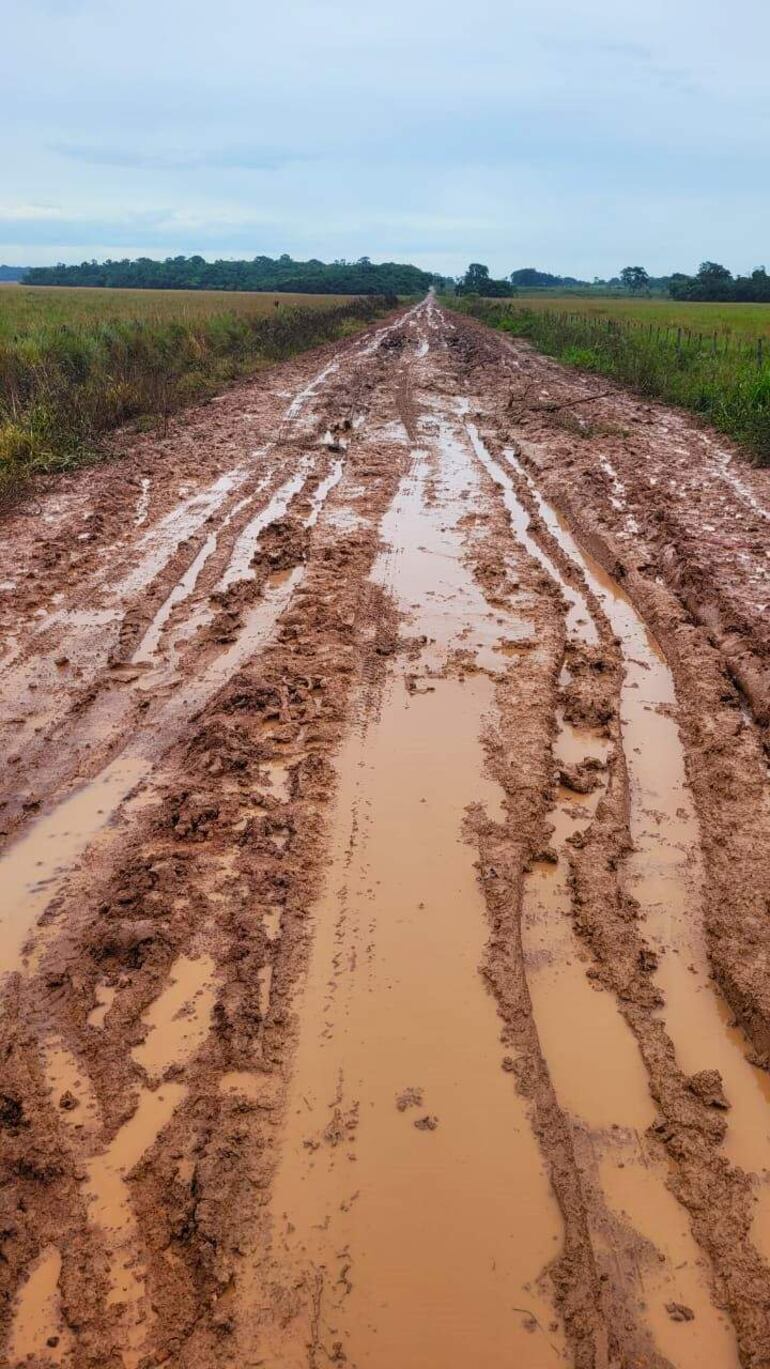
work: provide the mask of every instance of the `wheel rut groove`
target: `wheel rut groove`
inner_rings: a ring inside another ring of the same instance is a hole
[[[7,1362],[112,1369],[357,1365],[359,1369],[571,1364],[580,1369],[770,1365],[770,1014],[766,988],[769,804],[756,671],[742,709],[724,606],[740,595],[746,665],[764,650],[748,573],[731,586],[718,565],[720,622],[700,620],[700,570],[683,571],[693,530],[675,492],[666,518],[673,549],[658,576],[650,554],[661,536],[656,487],[634,477],[613,421],[642,422],[623,391],[600,399],[588,438],[560,419],[578,382],[553,365],[428,300],[359,336],[271,371],[175,424],[167,441],[142,437],[120,463],[45,496],[39,540],[17,518],[8,520],[17,566],[29,568],[0,656],[2,805],[0,1196],[2,1247],[0,1318]],[[722,523],[758,516],[719,456]],[[690,449],[678,417],[655,412],[639,438],[655,461],[657,426]],[[534,409],[527,396],[545,388],[552,404]]]

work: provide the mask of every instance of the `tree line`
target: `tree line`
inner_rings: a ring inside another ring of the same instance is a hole
[[[262,255],[250,260],[220,260],[209,262],[199,255],[168,258],[162,261],[147,258],[83,262],[77,265],[58,264],[52,267],[28,268],[22,279],[22,284],[155,289],[194,289],[325,294],[378,295],[407,295],[424,293],[434,281],[434,275],[411,265],[389,262],[374,265],[366,256],[352,263],[341,259],[328,264],[316,259],[297,261],[285,254],[275,259]]]
[[[605,291],[623,286],[618,276],[609,281],[596,278],[591,282],[570,276],[559,275],[539,270],[533,267],[515,269],[509,276],[497,279],[490,276],[489,267],[480,263],[471,263],[464,275],[449,283],[449,288],[459,295],[475,294],[487,298],[515,296],[521,290],[557,290],[572,289],[591,290],[595,289]]]
[[[747,276],[733,276],[729,269],[712,261],[706,261],[701,264],[697,273],[693,276],[677,272],[663,279],[668,294],[676,300],[711,302],[770,302],[770,277],[763,266],[755,269]],[[654,282],[643,267],[625,267],[620,274],[621,285],[633,294],[650,293],[660,282]]]
[[[735,276],[724,266],[711,261],[700,264],[698,272],[691,276],[678,272],[663,277],[653,277],[641,266],[625,266],[618,275],[607,280],[596,278],[590,282],[528,268],[514,270],[509,277],[493,279],[487,266],[479,263],[471,263],[464,275],[453,284],[457,295],[476,295],[486,298],[515,296],[521,290],[552,290],[575,289],[600,293],[624,292],[637,296],[666,293],[677,300],[728,302],[770,302],[770,278],[763,265],[746,276]]]
[[[493,278],[486,264],[472,262],[462,276],[455,278],[428,272],[409,264],[388,262],[374,265],[367,256],[351,262],[340,259],[328,264],[316,259],[296,261],[287,254],[278,257],[258,256],[250,260],[227,260],[207,261],[201,256],[178,256],[160,261],[148,258],[29,268],[0,267],[0,280],[21,280],[23,284],[162,289],[196,289],[328,294],[383,295],[410,295],[423,293],[433,284],[439,291],[490,298],[515,296],[521,290],[573,290],[598,293],[667,294],[678,300],[734,302],[770,302],[770,277],[763,266],[744,276],[734,276],[726,267],[711,261],[703,262],[695,276],[677,272],[667,276],[653,277],[642,266],[627,266],[609,280],[595,277],[592,281],[546,272],[533,267],[514,269],[507,278]]]
[[[671,277],[670,292],[673,298],[682,300],[732,302],[770,302],[770,278],[764,266],[754,269],[749,276],[733,276],[729,270],[720,264],[708,261],[701,264],[698,272],[694,277],[677,273]]]

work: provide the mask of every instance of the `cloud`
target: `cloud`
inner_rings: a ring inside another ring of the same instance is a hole
[[[248,0],[135,0],[5,0],[0,68],[0,156],[3,172],[0,236],[24,260],[131,252],[278,253],[326,257],[397,256],[461,270],[470,259],[486,261],[497,274],[526,262],[578,275],[611,274],[633,257],[657,272],[715,256],[736,267],[763,259],[770,229],[768,163],[770,100],[766,71],[770,16],[766,0],[647,0],[644,7],[613,0],[485,0],[474,6],[446,6],[445,0],[389,0],[388,6],[361,6],[357,0],[283,0],[282,6],[255,5]]]
[[[152,151],[119,147],[53,143],[50,149],[61,156],[89,165],[164,172],[215,169],[235,169],[273,171],[297,163],[307,162],[312,159],[307,152],[260,148],[212,148],[208,149]]]

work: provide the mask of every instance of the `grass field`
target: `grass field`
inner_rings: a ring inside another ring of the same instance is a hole
[[[616,302],[562,298],[559,311],[556,298],[497,300],[469,296],[446,302],[493,327],[530,340],[538,350],[566,364],[610,377],[630,386],[642,395],[658,398],[691,410],[745,446],[761,465],[770,466],[770,348],[756,318],[769,306],[677,304],[673,301],[617,301],[618,309],[611,313],[608,307]],[[746,319],[752,317],[752,326],[725,326],[724,319]],[[644,309],[671,311],[656,316]],[[708,312],[712,323],[707,327],[702,309]],[[694,316],[699,327],[687,321]]]
[[[215,314],[238,314],[248,316],[260,316],[274,310],[294,307],[327,309],[332,306],[349,302],[351,296],[281,294],[249,292],[41,287],[27,287],[20,285],[0,285],[0,339],[41,327],[140,319],[151,322],[174,321],[207,318]]]
[[[722,303],[695,303],[663,298],[635,299],[628,297],[588,297],[569,294],[561,295],[541,293],[527,294],[523,293],[514,298],[516,308],[626,320],[657,327],[682,327],[694,333],[713,334],[733,333],[738,337],[770,336],[770,304]]]
[[[206,397],[238,377],[320,343],[342,337],[383,314],[396,303],[395,298],[279,295],[257,293],[88,289],[8,286],[0,289],[0,506],[15,498],[36,472],[71,468],[102,455],[104,434],[127,421],[164,428],[170,414],[184,405]]]

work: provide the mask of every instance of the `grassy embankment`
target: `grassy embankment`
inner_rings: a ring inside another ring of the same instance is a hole
[[[537,349],[575,367],[605,375],[631,386],[641,394],[688,408],[745,446],[760,465],[770,465],[770,306],[746,304],[697,304],[663,300],[521,297],[510,300],[458,299],[447,303],[498,329],[529,339]]]
[[[185,291],[121,291],[9,286],[0,289],[0,504],[12,499],[36,473],[72,468],[100,456],[104,434],[127,421],[164,426],[172,412],[211,393],[236,378],[305,349],[341,337],[384,313],[392,304],[378,297],[302,296]]]

